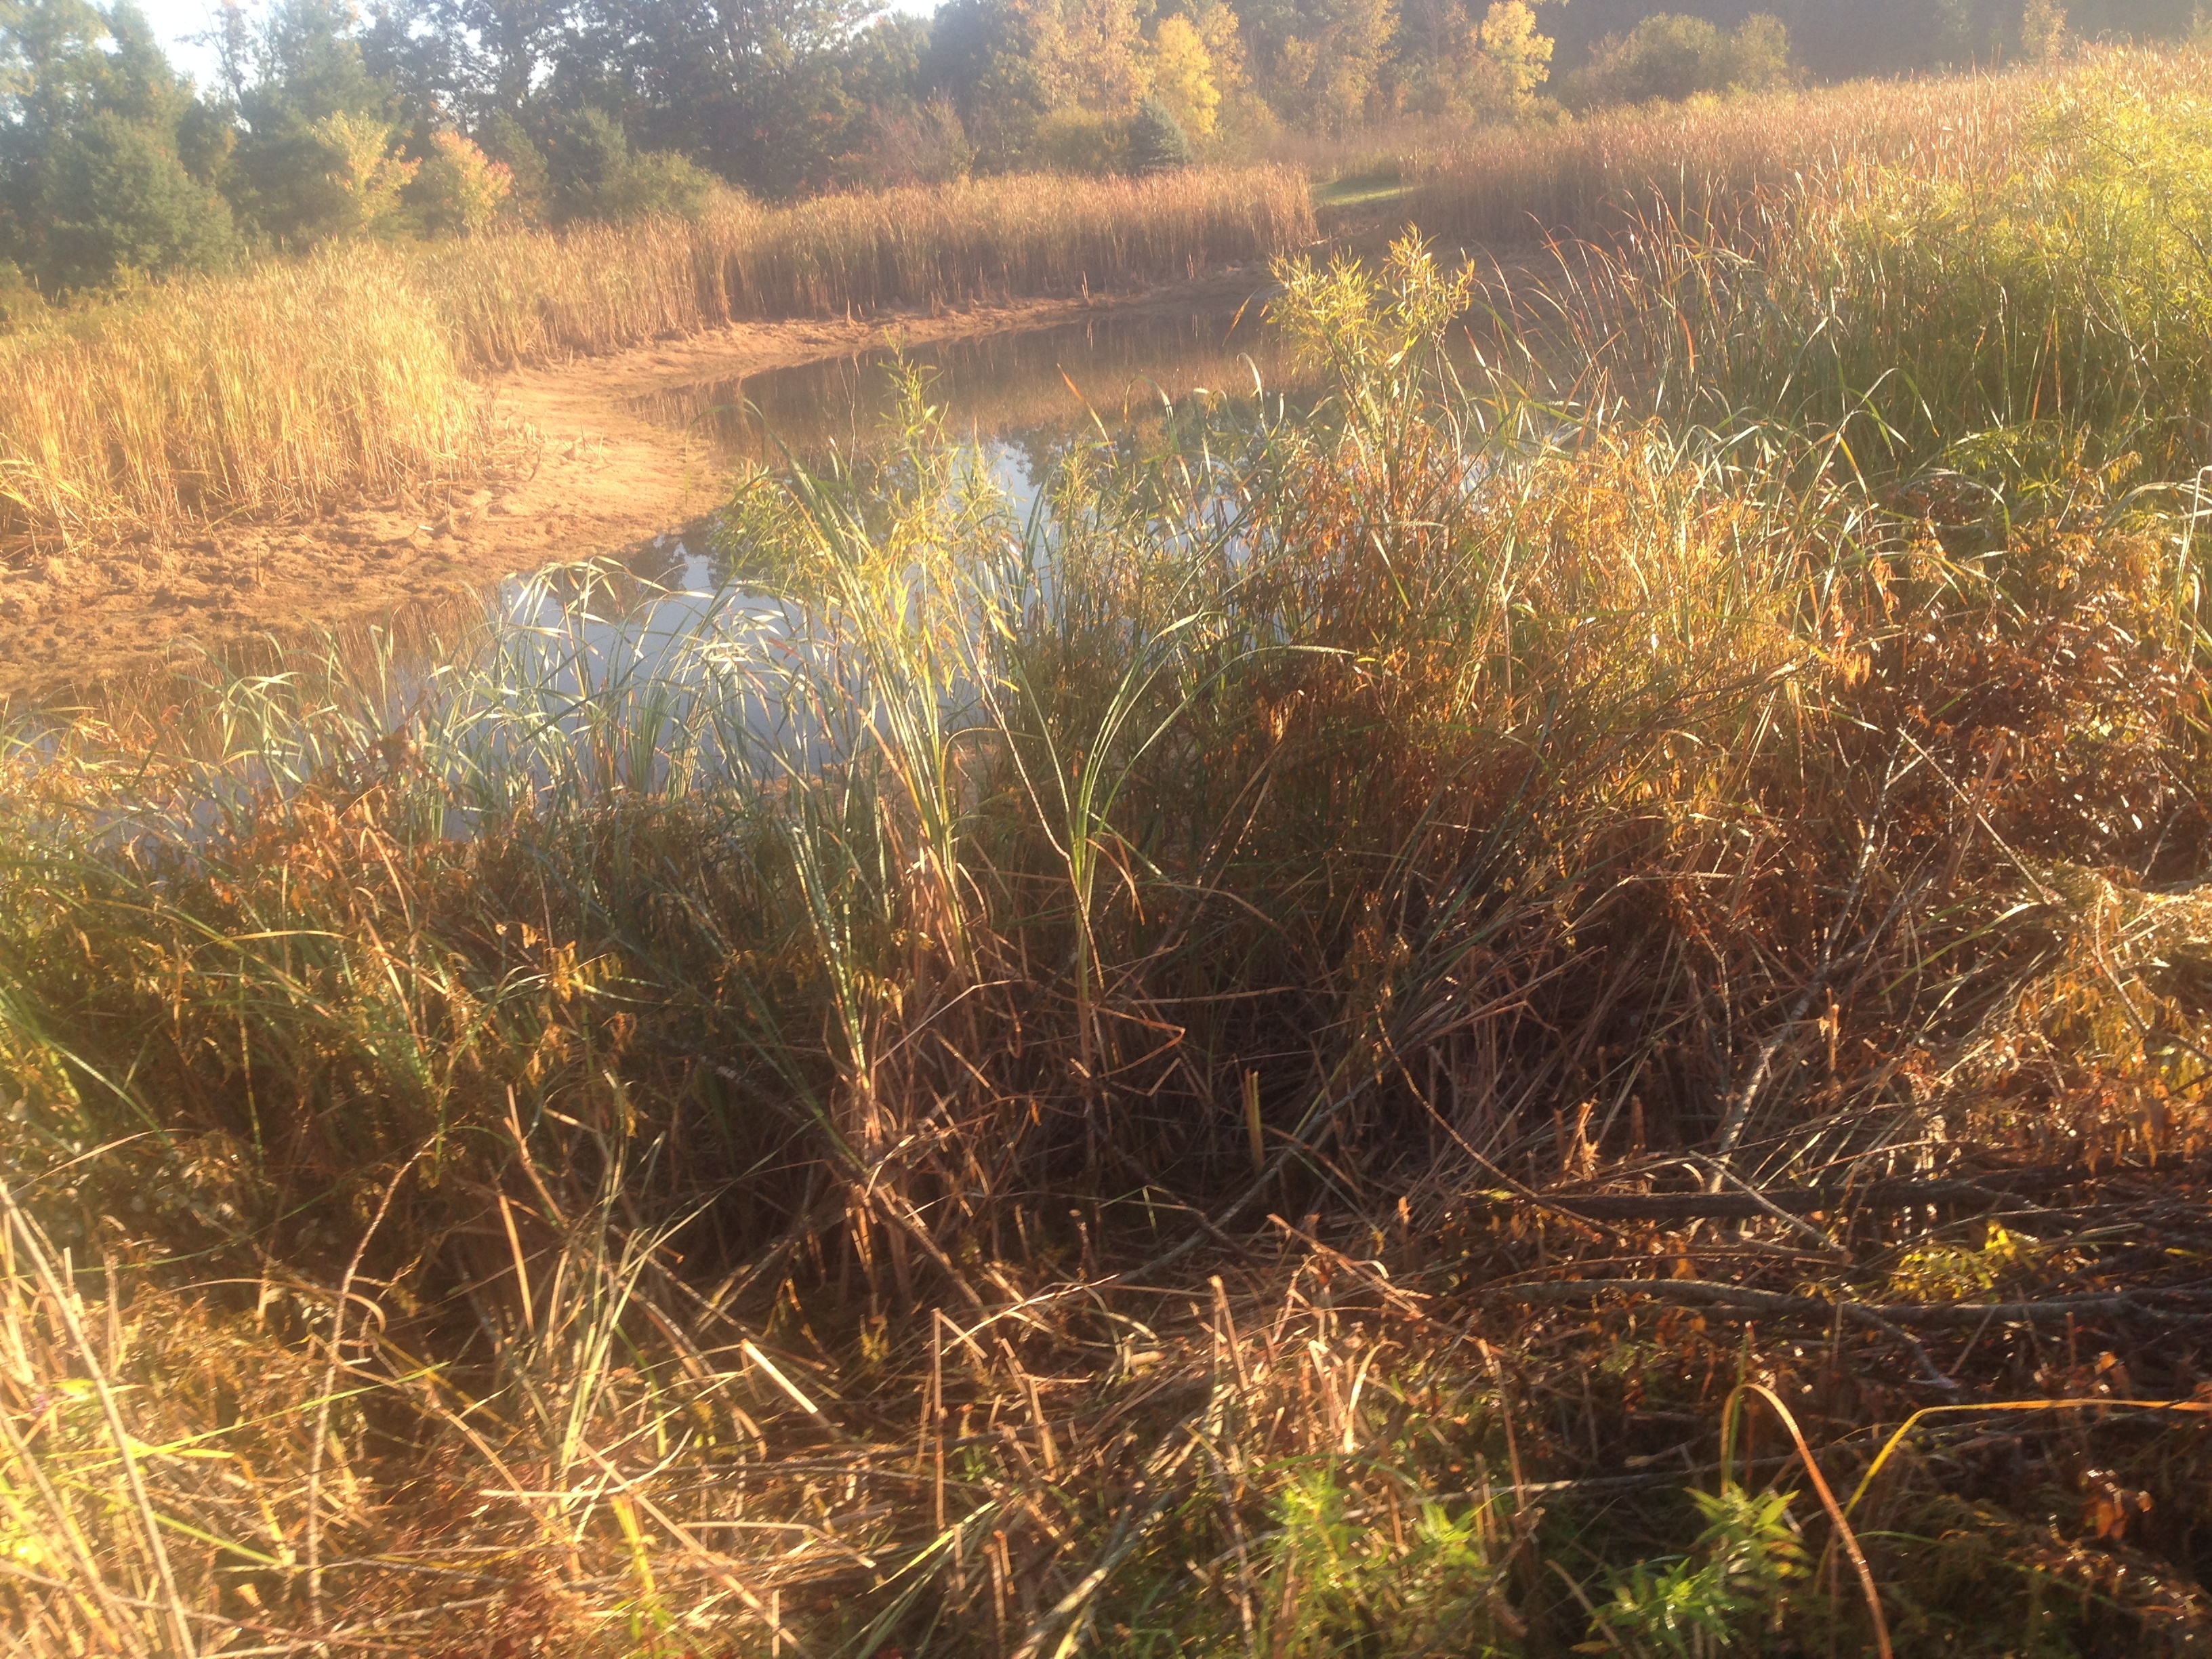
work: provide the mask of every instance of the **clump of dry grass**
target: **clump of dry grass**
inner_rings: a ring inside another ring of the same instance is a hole
[[[488,436],[447,329],[398,253],[360,246],[232,277],[197,279],[140,296],[79,322],[80,331],[0,337],[0,538],[64,545],[248,514],[313,511],[363,490],[384,490],[475,471],[484,460]]]

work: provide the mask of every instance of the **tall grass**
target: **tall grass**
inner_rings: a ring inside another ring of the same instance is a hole
[[[314,512],[351,493],[418,485],[480,465],[487,438],[448,329],[397,255],[357,247],[228,278],[202,278],[132,300],[77,332],[0,337],[0,536],[65,544],[137,531],[173,534],[243,512]]]
[[[748,318],[823,315],[904,306],[948,306],[1028,295],[1067,295],[1189,279],[1208,269],[1267,258],[1311,240],[1316,231],[1305,180],[1291,168],[1196,169],[1149,180],[1021,176],[949,185],[825,197],[775,210],[726,204],[694,225],[671,221],[644,229],[614,228],[460,242],[426,259],[423,278],[472,362],[497,363],[611,349],[672,330],[690,331]]]
[[[33,547],[143,534],[173,536],[235,514],[313,514],[346,492],[388,491],[482,465],[486,441],[466,372],[600,351],[737,320],[1125,289],[1273,256],[1311,239],[1314,221],[1303,179],[1281,169],[1191,172],[1147,182],[1025,179],[824,199],[774,210],[726,202],[702,220],[483,238],[416,254],[359,246],[230,278],[180,283],[44,331],[0,339],[0,537]]]
[[[418,1651],[950,1653],[1556,1651],[1581,1642],[1866,1647],[1873,1627],[1813,1565],[1842,1535],[1766,1481],[1797,1467],[1733,1438],[1729,1382],[1754,1376],[1815,1425],[1833,1486],[1859,1424],[1906,1416],[1900,1376],[2014,1395],[2109,1389],[2078,1448],[2020,1437],[2020,1460],[1893,1472],[1857,1511],[1870,1571],[1929,1644],[1984,1652],[2160,1627],[2205,1516],[2201,1449],[2154,1438],[2121,1396],[2188,1393],[2193,1360],[2159,1316],[2196,1310],[2187,1189],[2081,1167],[2193,1156],[2212,1138],[2206,1103],[2201,613],[2186,503],[2119,500],[2109,478],[1966,498],[1931,520],[1916,474],[1852,468],[1810,415],[1705,428],[1602,354],[1638,289],[1620,287],[1593,332],[1402,247],[1385,272],[1285,264],[1278,326],[1329,393],[1311,412],[1217,424],[1192,410],[1167,453],[1082,447],[1026,521],[908,397],[909,447],[870,471],[750,481],[722,550],[744,593],[663,611],[658,658],[605,644],[641,596],[585,572],[559,622],[451,653],[427,683],[398,662],[211,682],[212,759],[94,725],[21,733],[0,800],[0,1044],[15,1267],[0,1361],[0,1595],[46,1651],[407,1645]],[[2042,1158],[2098,1204],[2098,1229],[1954,1218],[1929,1192],[1885,1206],[1884,1181]],[[2050,1547],[2062,1458],[2134,1534],[2118,1595],[2086,1521]],[[2068,1596],[1991,1611],[1993,1561],[2047,1573]],[[1474,374],[1445,348],[1470,305],[1498,324]]]
[[[1959,489],[2053,487],[2069,467],[2130,461],[2167,479],[2203,460],[2212,311],[2204,250],[2212,217],[2212,163],[2197,136],[2212,103],[2204,60],[2114,53],[2037,83],[2011,100],[2002,163],[1954,168],[1929,157],[1856,157],[1740,198],[1724,217],[1699,217],[1657,203],[1619,240],[1557,243],[1549,313],[1578,343],[1556,347],[1583,395],[1599,395],[1592,373],[1627,392],[1629,405],[1718,426],[1744,417],[1833,433],[1853,464],[1885,472],[1934,467]]]
[[[2154,98],[2202,95],[2207,70],[2197,54],[2100,52],[2064,69],[1880,82],[1688,104],[1607,110],[1547,130],[1495,129],[1407,155],[1407,215],[1430,234],[1473,246],[1538,247],[1554,236],[1615,240],[1661,216],[1687,224],[1725,225],[1763,197],[1788,191],[1796,182],[1872,167],[1897,167],[1926,181],[2001,179],[2012,166],[2012,144],[2021,116],[2086,77],[2124,74]]]

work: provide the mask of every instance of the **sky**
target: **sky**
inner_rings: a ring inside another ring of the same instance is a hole
[[[140,7],[161,37],[173,65],[193,76],[204,89],[215,83],[217,64],[212,50],[191,43],[190,37],[205,33],[211,27],[216,8],[209,0],[137,0]],[[890,0],[889,9],[923,16],[934,10],[938,0]],[[249,0],[249,9],[258,9],[253,0]]]
[[[195,77],[204,89],[216,79],[216,60],[212,51],[189,44],[186,38],[210,29],[216,8],[206,0],[138,0],[139,6],[161,40],[173,65]]]

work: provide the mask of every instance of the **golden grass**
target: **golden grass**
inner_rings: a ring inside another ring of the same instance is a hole
[[[2024,103],[2049,87],[2042,74],[1875,82],[1660,108],[1622,107],[1549,130],[1491,129],[1474,134],[1455,149],[1419,158],[1424,181],[1408,204],[1409,215],[1431,233],[1473,243],[1534,243],[1561,232],[1586,235],[1616,232],[1649,215],[1656,204],[1691,218],[1725,210],[1798,174],[1857,161],[1892,161],[1932,173],[1977,169],[1996,161]]]
[[[2022,118],[2095,82],[2124,81],[2154,100],[2203,94],[2209,68],[2203,53],[2111,48],[2088,52],[2064,66],[1906,81],[1869,82],[1717,101],[1614,109],[1548,130],[1492,127],[1439,145],[1399,144],[1401,174],[1418,185],[1407,201],[1407,216],[1431,234],[1470,244],[1537,244],[1556,235],[1608,238],[1650,228],[1655,215],[1723,222],[1783,188],[1875,164],[1899,168],[1924,180],[1996,177],[2010,168]]]
[[[277,509],[310,511],[349,492],[392,487],[470,467],[481,458],[485,434],[446,329],[400,256],[378,246],[356,246],[230,278],[198,279],[140,297],[101,316],[88,335],[43,333],[0,340],[0,533],[66,543]]]
[[[605,350],[746,319],[1108,290],[1171,281],[1284,252],[1312,238],[1315,222],[1304,178],[1287,169],[1198,170],[1148,181],[1026,178],[817,200],[775,210],[725,202],[696,224],[672,221],[486,239],[412,253],[368,245],[155,290],[102,313],[0,343],[0,538],[27,550],[143,534],[172,535],[234,515],[310,514],[347,494],[403,487],[482,465],[486,439],[464,371]]]
[[[696,223],[673,222],[498,238],[453,245],[423,258],[423,277],[470,360],[486,365],[612,349],[672,331],[693,331],[737,320],[1109,290],[1192,278],[1206,269],[1267,258],[1310,241],[1316,234],[1310,193],[1301,173],[1268,168],[1194,170],[1148,181],[1024,176],[921,189],[827,197],[774,210],[727,202]]]

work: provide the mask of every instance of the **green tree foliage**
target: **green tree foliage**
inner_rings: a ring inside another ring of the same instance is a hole
[[[422,36],[447,41],[457,91],[471,98],[481,110],[520,117],[529,105],[533,88],[556,62],[571,14],[564,0],[426,0],[415,19]]]
[[[276,0],[254,47],[255,77],[240,99],[241,131],[234,155],[232,198],[252,229],[283,245],[301,246],[376,225],[377,215],[367,204],[381,191],[375,162],[361,148],[362,135],[374,127],[390,144],[400,105],[391,86],[370,74],[349,9],[341,0]]]
[[[1382,76],[1400,23],[1394,0],[1252,0],[1242,16],[1252,48],[1255,76],[1275,113],[1293,128],[1337,134],[1388,112]]]
[[[604,111],[586,106],[558,127],[549,161],[550,196],[556,220],[583,219],[623,220],[662,213],[695,217],[704,210],[715,185],[712,176],[681,155],[672,152],[640,152],[632,148],[621,124]]]
[[[1130,170],[1139,175],[1151,175],[1173,171],[1190,165],[1195,158],[1189,138],[1170,109],[1158,97],[1147,97],[1141,102],[1130,132]]]
[[[1042,46],[1044,20],[1032,0],[945,0],[933,20],[925,74],[951,97],[981,167],[991,169],[1018,165],[1033,147],[1040,122],[1054,102]]]
[[[44,286],[64,291],[98,286],[126,271],[155,275],[218,269],[232,262],[239,243],[227,206],[213,191],[191,177],[157,129],[100,110],[58,138],[48,156],[40,201],[41,245],[34,264]]]
[[[836,159],[861,115],[842,86],[843,51],[875,0],[576,0],[552,83],[614,112],[644,147],[708,158],[724,176],[772,195],[788,194],[836,183]]]
[[[1594,46],[1589,62],[1566,79],[1562,89],[1570,105],[1641,102],[1656,100],[1679,101],[1697,95],[1768,90],[1786,82],[1790,71],[1786,27],[1771,15],[1756,13],[1729,31],[1701,18],[1669,12],[1647,16],[1626,34],[1603,38]]]
[[[1510,116],[1526,109],[1548,76],[1554,41],[1539,30],[1537,14],[1525,0],[1493,0],[1478,19],[1465,0],[1407,0],[1401,28],[1398,73],[1401,104],[1409,112],[1471,120]]]
[[[427,236],[437,237],[472,235],[489,229],[500,216],[513,192],[513,173],[465,137],[449,131],[434,134],[427,154],[403,192],[413,227]]]
[[[126,271],[155,276],[221,267],[236,256],[238,240],[228,208],[215,187],[228,160],[221,118],[198,104],[191,85],[173,72],[142,15],[126,0],[102,10],[77,0],[0,0],[0,258],[28,274],[49,294],[97,286]]]
[[[975,165],[975,153],[957,101],[926,72],[933,34],[930,22],[902,15],[878,21],[858,34],[848,51],[842,78],[848,94],[864,112],[845,158],[854,182],[872,186],[940,184],[969,175]]]
[[[525,223],[543,222],[550,210],[550,174],[547,158],[518,115],[496,108],[487,116],[477,131],[476,141],[488,159],[506,171],[509,186],[501,209]]]

